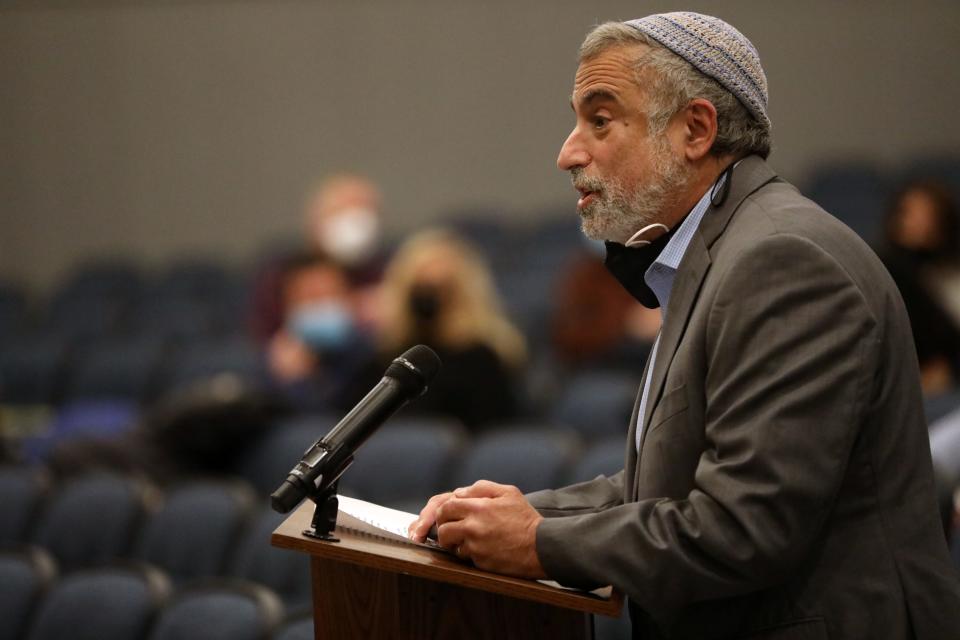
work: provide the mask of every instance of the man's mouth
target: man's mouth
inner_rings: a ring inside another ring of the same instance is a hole
[[[592,203],[596,196],[596,192],[592,191],[588,189],[583,189],[579,188],[576,190],[580,193],[580,197],[577,203],[577,208],[582,209]]]

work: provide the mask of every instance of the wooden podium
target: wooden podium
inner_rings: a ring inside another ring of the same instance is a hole
[[[310,554],[313,595],[315,638],[319,640],[395,639],[399,640],[488,639],[493,640],[550,638],[556,640],[593,639],[592,614],[619,616],[622,608],[622,596],[610,589],[589,593],[548,586],[535,581],[517,579],[486,572],[445,553],[337,528],[338,543],[317,540],[301,535],[309,527],[314,506],[308,499],[272,533],[272,545]]]

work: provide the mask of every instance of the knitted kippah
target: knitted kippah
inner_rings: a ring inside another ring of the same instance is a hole
[[[760,63],[758,52],[749,40],[732,26],[718,18],[692,12],[670,12],[628,21],[624,23],[642,32],[687,61],[704,74],[714,79],[735,96],[759,122],[770,128],[771,124],[767,114],[768,95],[766,78]]]

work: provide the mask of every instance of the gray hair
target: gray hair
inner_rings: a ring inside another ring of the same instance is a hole
[[[580,48],[579,57],[580,62],[590,59],[613,47],[637,44],[644,44],[650,48],[634,61],[636,82],[651,96],[647,114],[651,136],[662,133],[671,117],[696,98],[706,99],[716,107],[718,124],[717,135],[710,152],[718,156],[730,154],[736,156],[757,154],[764,158],[769,155],[771,147],[771,133],[769,127],[755,119],[737,98],[713,79],[703,74],[688,62],[639,30],[621,22],[607,22],[596,27],[587,36]]]

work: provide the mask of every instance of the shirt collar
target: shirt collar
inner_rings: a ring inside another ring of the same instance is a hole
[[[691,241],[705,214],[710,207],[712,194],[723,187],[727,177],[725,171],[719,178],[703,195],[683,220],[675,233],[645,273],[644,280],[659,300],[662,313],[666,312],[675,275]]]

